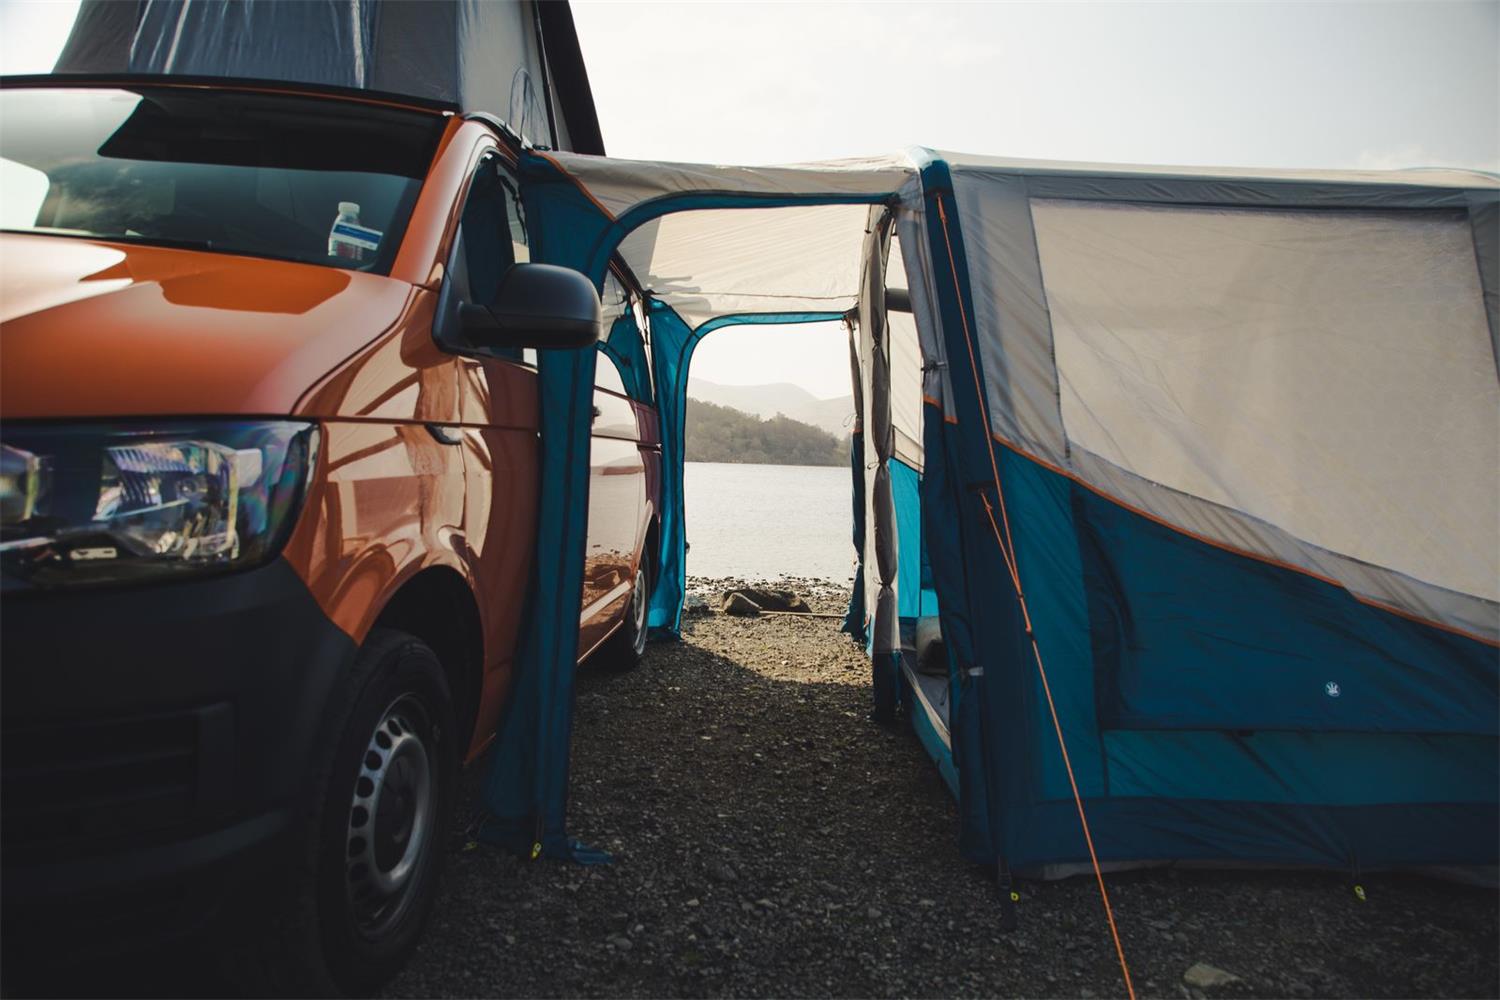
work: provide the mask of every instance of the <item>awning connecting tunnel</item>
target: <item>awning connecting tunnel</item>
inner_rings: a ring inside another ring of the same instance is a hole
[[[1498,501],[1500,182],[1489,176],[1445,172],[1301,173],[1136,168],[998,160],[918,150],[905,157],[780,168],[694,167],[535,152],[522,166],[535,258],[584,270],[603,288],[616,250],[649,290],[643,310],[618,310],[603,348],[619,358],[653,360],[637,386],[660,404],[665,454],[661,570],[650,622],[662,635],[678,631],[683,592],[682,440],[688,366],[699,339],[727,324],[847,319],[855,333],[861,422],[852,485],[863,496],[862,607],[851,616],[870,647],[876,716],[904,708],[960,801],[962,853],[983,864],[1035,871],[1090,861],[1070,780],[1086,808],[1100,862],[1182,860],[1365,869],[1387,865],[1495,864],[1499,839],[1496,700],[1500,697],[1500,505]],[[487,792],[497,838],[577,857],[564,834],[577,605],[585,526],[592,353],[544,352],[541,361],[544,482],[535,617]],[[949,667],[947,679],[918,678],[902,651],[914,619],[939,615]],[[887,310],[887,286],[906,290],[910,312]]]

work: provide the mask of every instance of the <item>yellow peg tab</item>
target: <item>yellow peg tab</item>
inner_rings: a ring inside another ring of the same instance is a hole
[[[1353,888],[1354,894],[1359,901],[1364,902],[1366,901],[1366,893],[1364,888],[1362,885],[1356,884]]]
[[[1012,902],[1019,902],[1021,898],[1019,894],[1015,891],[1011,891],[1009,895]]]
[[[540,855],[542,851],[542,845],[540,841],[536,841],[533,845],[530,856],[532,860],[536,860]]]

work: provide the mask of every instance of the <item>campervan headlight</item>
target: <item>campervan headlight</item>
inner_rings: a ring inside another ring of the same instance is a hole
[[[0,443],[0,576],[5,590],[156,580],[185,574],[241,568],[265,562],[278,552],[293,522],[318,443],[316,428],[304,422],[258,421],[123,428],[71,426],[8,426]]]

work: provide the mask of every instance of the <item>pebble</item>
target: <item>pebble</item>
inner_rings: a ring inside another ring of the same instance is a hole
[[[1226,971],[1204,963],[1196,963],[1187,969],[1182,978],[1185,985],[1200,989],[1208,989],[1240,982],[1240,977]]]

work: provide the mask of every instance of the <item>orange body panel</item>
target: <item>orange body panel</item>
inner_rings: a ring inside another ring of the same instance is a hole
[[[328,371],[399,321],[413,303],[413,286],[390,278],[314,265],[193,251],[57,237],[0,233],[0,321],[4,326],[4,364],[0,368],[0,394],[5,419],[59,417],[290,413],[316,375]]]

